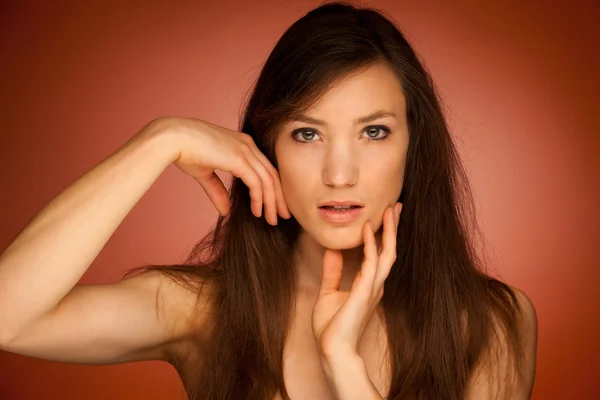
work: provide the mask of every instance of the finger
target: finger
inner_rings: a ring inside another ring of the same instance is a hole
[[[229,194],[222,181],[214,171],[206,176],[194,177],[194,178],[201,186],[206,193],[209,199],[223,217],[229,212],[230,204]]]
[[[351,291],[349,295],[348,301],[353,302],[358,302],[361,304],[366,304],[372,295],[373,283],[375,278],[378,259],[374,234],[371,228],[370,222],[367,222],[363,228],[364,244],[364,258],[362,266],[353,283]]]
[[[265,218],[270,224],[275,225],[277,224],[277,214],[275,194],[273,186],[273,179],[264,166],[257,158],[249,147],[245,151],[247,161],[254,169],[260,177],[262,184],[263,205],[265,210]]]
[[[262,181],[254,169],[248,162],[244,156],[238,157],[238,163],[229,171],[235,176],[241,179],[249,189],[251,200],[251,209],[253,214],[257,217],[261,216],[263,200],[262,193]]]
[[[378,294],[384,282],[387,277],[396,258],[397,232],[398,220],[400,219],[396,217],[397,204],[395,207],[386,210],[384,214],[384,230],[382,236],[382,241],[383,249],[379,257],[379,261],[373,291]]]
[[[252,140],[251,148],[255,155],[267,170],[271,174],[273,178],[275,191],[276,205],[279,215],[285,218],[291,218],[291,214],[288,207],[284,197],[280,178],[279,173],[275,167],[271,163],[268,159],[260,150]]]
[[[341,251],[328,249],[326,247],[323,259],[322,272],[322,279],[319,296],[328,294],[339,290],[343,269],[343,257]]]

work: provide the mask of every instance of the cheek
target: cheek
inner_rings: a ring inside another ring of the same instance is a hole
[[[286,161],[284,165],[280,166],[280,178],[283,192],[286,203],[289,209],[292,214],[302,226],[310,225],[314,217],[314,211],[319,199],[319,193],[323,193],[319,167],[311,161],[307,161],[306,157],[289,157]]]
[[[387,201],[394,201],[399,195],[402,187],[405,167],[405,163],[404,159],[400,160],[396,156],[377,164],[381,167],[373,174],[379,179],[373,179],[371,182],[375,185],[371,187],[373,193],[379,193],[378,198]]]
[[[302,196],[310,192],[309,187],[309,179],[307,169],[301,165],[296,165],[288,158],[286,162],[282,164],[279,164],[279,173],[282,189],[286,202],[292,211],[296,208],[295,205],[302,201]]]

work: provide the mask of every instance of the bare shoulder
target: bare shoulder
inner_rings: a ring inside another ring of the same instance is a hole
[[[532,395],[536,371],[538,324],[537,312],[533,303],[529,296],[518,288],[510,286],[516,296],[520,311],[519,331],[521,339],[522,353],[518,356],[522,357],[522,370],[520,375],[515,380],[515,392],[519,397],[514,398],[529,399]],[[503,346],[506,346],[506,337],[501,342]]]
[[[538,318],[536,309],[531,299],[523,292],[515,287],[511,287],[516,295],[521,312],[521,319],[520,328],[522,340],[524,361],[524,378],[530,392],[533,390],[533,385],[535,377],[536,367],[538,328]]]
[[[517,351],[516,357],[520,364],[520,371],[515,370],[510,350],[510,343],[513,338],[509,338],[504,330],[499,327],[498,320],[494,318],[492,341],[488,356],[484,357],[481,363],[476,370],[469,385],[466,398],[470,400],[493,399],[510,399],[521,400],[530,399],[532,395],[536,372],[537,343],[538,325],[537,313],[532,301],[527,294],[515,287],[509,286],[515,295],[520,312],[519,316],[518,327],[520,339],[520,347]]]
[[[206,345],[212,328],[214,311],[213,302],[214,288],[209,281],[200,281],[200,278],[194,278],[197,282],[192,286],[187,286],[169,276],[157,271],[148,271],[148,279],[155,280],[156,290],[156,309],[157,317],[168,332],[166,336],[170,338],[166,344],[165,360],[174,364],[180,361],[183,355],[188,354],[192,347],[199,350]]]
[[[526,379],[530,382],[532,387],[535,374],[537,347],[538,325],[538,319],[537,312],[533,303],[527,294],[515,287],[510,286],[516,296],[520,311],[520,316],[521,320],[519,325],[522,342],[523,354],[525,361],[523,365]]]
[[[524,338],[530,340],[529,344],[535,344],[534,340],[537,339],[537,331],[538,321],[537,312],[531,299],[522,291],[516,288],[511,286],[511,289],[515,292],[522,314],[522,322],[521,327],[523,332]]]

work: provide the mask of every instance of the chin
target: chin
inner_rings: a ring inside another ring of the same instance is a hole
[[[331,249],[336,250],[343,250],[352,249],[361,246],[363,243],[363,239],[360,231],[347,234],[348,235],[331,233],[326,237],[321,236],[317,238],[317,240],[321,246]]]

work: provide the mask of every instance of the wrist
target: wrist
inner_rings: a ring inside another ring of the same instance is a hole
[[[342,400],[367,399],[381,399],[382,397],[373,384],[369,376],[364,360],[358,355],[350,355],[345,357],[331,358],[326,361],[322,359],[322,366],[329,383],[337,398]]]
[[[182,131],[177,129],[176,117],[167,116],[156,119],[148,123],[140,133],[139,138],[145,147],[150,148],[158,154],[165,162],[169,164],[175,161],[179,158],[182,141]]]
[[[357,354],[328,357],[321,357],[321,364],[325,374],[329,380],[335,380],[337,375],[352,374],[352,375],[366,371],[364,360]]]

